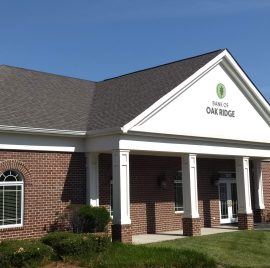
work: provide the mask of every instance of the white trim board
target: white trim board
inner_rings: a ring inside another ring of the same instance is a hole
[[[5,150],[17,150],[42,151],[65,152],[85,152],[85,139],[81,138],[73,137],[66,137],[39,135],[19,134],[15,134],[1,133],[0,138],[0,149]]]

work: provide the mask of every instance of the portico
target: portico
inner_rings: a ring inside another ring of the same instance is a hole
[[[265,219],[263,188],[263,179],[261,162],[270,158],[270,113],[268,105],[254,86],[229,53],[225,50],[184,81],[122,127],[90,132],[86,144],[86,150],[91,155],[104,154],[112,155],[112,192],[113,214],[112,227],[113,239],[127,242],[131,242],[131,235],[140,232],[136,222],[139,214],[137,210],[141,201],[134,197],[138,192],[140,188],[155,187],[151,193],[146,191],[148,196],[159,191],[154,185],[148,186],[148,180],[155,180],[142,173],[144,170],[148,174],[142,161],[136,168],[143,171],[134,177],[133,161],[140,156],[149,156],[159,163],[151,169],[158,169],[160,174],[156,173],[158,185],[165,190],[149,205],[141,205],[140,209],[145,210],[151,216],[159,207],[160,213],[149,217],[142,223],[141,232],[156,232],[158,228],[164,228],[158,222],[161,214],[167,215],[168,226],[174,229],[177,221],[185,236],[201,235],[201,227],[237,222],[239,229],[253,229],[254,218],[260,220]],[[99,202],[92,200],[97,196],[98,172],[89,172],[88,183],[93,185],[95,193],[88,198],[93,205]],[[163,164],[158,158],[162,156],[171,157],[172,166]],[[172,214],[173,195],[177,196],[175,215]],[[145,224],[150,225],[151,220],[155,222],[156,228],[144,228]],[[181,179],[177,178],[173,179],[176,174],[181,174]],[[149,203],[144,196],[140,195],[141,199],[146,199],[145,204]],[[141,182],[135,185],[137,190],[133,186],[136,180]],[[88,166],[92,166],[90,157]],[[159,170],[157,166],[162,166],[163,170]],[[164,193],[167,187],[169,193]],[[171,211],[168,215],[164,211]]]
[[[261,163],[265,158],[262,157],[258,158],[258,154],[263,155],[264,151],[259,148],[249,148],[248,144],[245,148],[239,148],[241,144],[223,144],[223,147],[216,148],[218,142],[208,141],[208,145],[202,144],[202,141],[198,141],[196,146],[185,138],[185,143],[179,139],[177,144],[176,139],[144,137],[132,135],[132,139],[128,140],[129,134],[110,137],[102,137],[100,143],[102,147],[100,152],[93,152],[88,154],[88,164],[95,172],[87,172],[91,176],[88,177],[89,183],[95,191],[90,195],[88,203],[94,205],[98,204],[99,194],[104,194],[95,186],[100,184],[99,179],[98,155],[109,155],[111,168],[107,175],[107,184],[111,175],[113,188],[111,197],[113,205],[112,234],[113,239],[128,242],[132,242],[132,235],[139,232],[136,226],[132,231],[132,225],[137,226],[135,214],[136,208],[130,209],[134,205],[130,198],[137,194],[138,189],[148,187],[148,182],[141,184],[135,189],[134,184],[139,182],[134,182],[137,178],[140,182],[144,179],[144,174],[134,175],[130,166],[136,165],[136,168],[140,168],[138,164],[134,164],[135,159],[142,157],[145,159],[153,157],[160,158],[171,157],[171,162],[175,162],[175,171],[168,171],[169,167],[164,168],[164,176],[165,184],[161,194],[164,194],[171,178],[176,170],[181,169],[182,175],[183,210],[180,215],[179,220],[179,229],[183,229],[183,235],[192,236],[201,234],[201,228],[205,226],[208,227],[220,225],[221,221],[221,216],[219,184],[220,179],[225,177],[219,174],[234,174],[235,180],[237,187],[237,215],[236,219],[239,229],[253,229],[253,218],[259,209],[261,215],[264,214],[263,186],[262,177]],[[209,212],[217,216],[210,216],[209,222],[201,217],[207,218],[207,211],[205,207],[201,216],[200,211],[199,204],[201,201],[201,206],[206,206],[207,201],[200,196],[204,190],[201,185],[203,180],[207,180],[207,182],[217,194],[217,197],[212,200],[217,205],[210,205]],[[207,154],[203,151],[207,148],[216,151],[224,152],[228,151],[235,152],[236,155],[227,155]],[[211,159],[216,159],[217,162],[227,161],[229,165],[220,166],[215,169],[206,163],[212,163],[216,165]],[[175,152],[178,147],[189,149],[196,148],[196,150],[190,153],[184,152]],[[209,170],[207,175],[202,175],[202,167]],[[143,150],[152,147],[160,150],[158,151],[149,151]],[[159,166],[158,160],[151,160],[154,166]],[[254,193],[251,193],[251,176],[253,179],[253,185]],[[252,208],[252,196],[253,194],[256,208]],[[112,147],[124,145],[126,149]],[[148,227],[150,234],[158,230],[154,228],[152,231]],[[141,169],[147,171],[142,163],[146,162],[141,160],[142,164]],[[241,154],[248,152],[249,156],[241,156]],[[171,200],[173,203],[174,197],[171,193]],[[106,144],[108,145],[107,150],[103,150]],[[229,206],[230,198],[225,203]],[[95,137],[95,145],[99,143]],[[156,204],[160,203],[161,206],[160,200],[156,200]],[[175,148],[169,152],[168,148]],[[149,179],[145,174],[145,180]],[[148,207],[145,213],[149,213]],[[159,175],[156,179],[158,184]],[[141,180],[137,177],[141,175]],[[110,202],[106,204],[110,207]],[[164,186],[159,185],[160,189]],[[166,219],[169,223],[170,218]],[[100,160],[103,169],[102,160]],[[214,212],[215,206],[218,206]],[[153,221],[157,221],[156,217]],[[133,145],[128,147],[128,144]],[[164,208],[160,210],[167,210]]]

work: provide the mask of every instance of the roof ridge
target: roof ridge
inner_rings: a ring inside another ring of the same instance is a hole
[[[48,72],[37,70],[30,69],[22,67],[13,66],[5,64],[1,64],[0,67],[1,69],[1,67],[5,67],[13,69],[18,69],[26,71],[29,71],[42,74],[46,74],[47,75],[60,77],[74,79],[87,82],[98,83],[95,81],[89,80],[75,77],[69,76],[58,74]]]
[[[220,49],[216,50],[201,54],[178,60],[177,60],[170,62],[147,68],[139,70],[124,74],[114,77],[113,77],[99,81],[99,82],[103,82],[111,80],[120,78],[126,76],[134,74],[141,72],[147,71],[153,69],[154,69],[168,65],[176,63],[183,61],[188,60],[199,57],[214,53],[220,51],[220,53],[225,50],[227,49],[225,47],[224,49]]]

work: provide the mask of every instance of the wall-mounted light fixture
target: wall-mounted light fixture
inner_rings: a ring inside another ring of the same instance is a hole
[[[216,174],[212,176],[211,179],[211,184],[214,186],[218,186],[219,180],[219,174]]]
[[[163,189],[167,189],[168,183],[166,178],[164,174],[162,175],[161,175],[157,177],[157,181],[160,188],[161,187]]]

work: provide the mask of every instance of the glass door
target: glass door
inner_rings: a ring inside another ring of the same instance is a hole
[[[237,196],[237,189],[236,182],[231,180],[220,180],[219,184],[219,188],[220,208],[220,218],[221,224],[228,223],[232,223],[237,222],[238,207]]]

